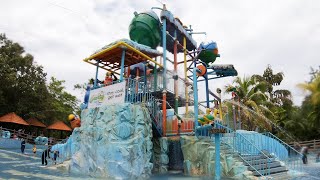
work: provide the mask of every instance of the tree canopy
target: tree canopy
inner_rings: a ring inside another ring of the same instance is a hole
[[[303,89],[308,90],[311,94],[306,97],[301,107],[295,106],[293,105],[291,93],[289,90],[276,88],[275,87],[280,85],[285,75],[281,72],[275,74],[269,64],[262,75],[256,74],[245,78],[236,77],[233,83],[226,86],[226,93],[233,93],[237,94],[233,100],[241,104],[239,112],[228,112],[232,114],[235,113],[236,119],[241,119],[242,123],[242,128],[249,130],[253,130],[257,127],[270,131],[280,137],[289,141],[293,140],[291,135],[295,136],[296,140],[306,140],[314,138],[320,135],[320,96],[320,79],[319,70],[311,69],[311,81],[298,85]],[[271,124],[271,128],[266,125]]]
[[[66,121],[68,114],[72,113],[77,111],[77,101],[76,97],[66,92],[63,85],[64,81],[51,77],[50,81],[47,85],[47,75],[44,71],[43,66],[37,64],[31,54],[26,53],[23,47],[17,43],[10,40],[4,34],[0,34],[0,112],[0,116],[10,112],[14,112],[24,118],[34,117],[38,118],[48,125],[57,119]]]

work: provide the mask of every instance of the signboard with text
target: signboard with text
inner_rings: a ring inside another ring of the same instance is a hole
[[[208,131],[212,134],[215,134],[226,133],[226,129],[214,128],[213,128]]]
[[[122,83],[119,83],[96,89],[90,91],[90,95],[88,104],[88,108],[92,108],[99,107],[103,105],[111,105],[117,103],[124,103],[125,101],[125,82],[120,82]]]

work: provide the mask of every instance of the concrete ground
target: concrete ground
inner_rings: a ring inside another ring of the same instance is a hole
[[[302,164],[302,170],[296,174],[301,174],[299,177],[299,175],[295,178],[292,179],[295,180],[320,180],[320,162],[316,162],[316,154],[314,153],[310,153],[308,156],[308,164]],[[302,162],[302,159],[301,160]]]
[[[63,180],[70,179],[91,179],[88,177],[79,176],[60,171],[54,166],[50,166],[44,167],[41,163],[41,156],[39,152],[35,157],[31,151],[27,149],[26,154],[21,154],[20,149],[12,149],[8,150],[0,149],[0,179],[30,179],[49,180],[55,179],[59,180],[59,179]],[[49,164],[53,162],[50,159]]]
[[[59,180],[74,179],[95,179],[88,177],[72,174],[65,172],[61,171],[53,165],[51,160],[49,160],[49,166],[45,167],[41,165],[41,151],[35,157],[30,149],[26,149],[26,153],[21,155],[20,149],[0,149],[0,179],[29,179],[50,180],[55,179]],[[315,163],[314,158],[310,157],[309,164],[303,166],[304,175],[303,175],[293,179],[297,180],[320,180],[320,163]],[[152,176],[151,179],[185,179],[187,178],[182,176],[180,177],[174,176],[170,174],[166,176]],[[197,178],[200,179],[208,179],[206,178]]]

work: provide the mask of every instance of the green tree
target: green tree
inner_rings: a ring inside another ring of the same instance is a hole
[[[268,65],[264,72],[262,76],[260,75],[252,75],[259,81],[264,83],[267,87],[267,91],[269,95],[271,101],[280,106],[284,106],[282,105],[288,106],[292,106],[293,103],[292,102],[291,97],[292,99],[291,92],[285,89],[274,90],[275,85],[276,86],[279,86],[283,80],[284,76],[285,75],[281,72],[276,73],[274,74],[272,69],[270,65]]]
[[[49,94],[46,87],[46,74],[43,70],[43,67],[36,64],[33,59],[32,55],[25,53],[24,48],[17,43],[15,43],[10,40],[8,40],[4,34],[0,34],[0,103],[0,116],[9,112],[15,112],[20,115],[24,115],[31,111],[42,111],[45,107],[45,102],[48,100]]]
[[[312,94],[306,98],[305,105],[309,104],[309,106],[311,110],[307,115],[309,125],[313,128],[319,133],[320,133],[320,76],[319,74],[309,83],[304,83],[297,85],[301,88],[310,92]],[[311,104],[311,108],[310,106]]]
[[[55,120],[63,120],[67,121],[68,114],[78,111],[78,102],[76,97],[65,91],[64,82],[52,77],[48,85],[47,86],[46,79],[47,74],[44,72],[43,67],[34,62],[33,56],[25,52],[22,46],[8,39],[4,34],[0,34],[0,112],[0,116],[13,111],[24,118],[35,117],[48,124]]]
[[[244,77],[242,80],[240,77],[236,77],[232,84],[226,86],[226,92],[228,93],[235,92],[237,96],[236,97],[235,102],[236,100],[248,108],[241,108],[241,118],[243,125],[250,130],[253,130],[256,126],[260,126],[266,128],[270,128],[268,123],[264,119],[266,115],[273,116],[273,113],[269,110],[268,106],[271,106],[268,101],[268,96],[265,94],[267,87],[265,83],[260,81],[255,77]]]
[[[55,111],[50,111],[51,119],[52,120],[62,120],[68,123],[67,118],[70,113],[75,113],[79,112],[79,102],[76,97],[65,91],[65,87],[62,85],[66,82],[63,80],[59,80],[55,79],[57,78],[51,77],[48,87],[48,88],[50,94],[49,107]]]

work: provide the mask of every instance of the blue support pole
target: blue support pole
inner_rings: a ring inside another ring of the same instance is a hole
[[[162,19],[163,23],[162,35],[163,45],[163,79],[163,84],[162,101],[162,111],[163,115],[162,120],[162,133],[163,131],[162,135],[165,136],[166,136],[166,122],[167,114],[166,116],[167,111],[166,106],[167,108],[166,101],[167,103],[166,96],[166,91],[167,93],[166,84],[166,70],[167,72],[166,61],[167,61],[166,58],[166,18]]]
[[[126,49],[122,49],[121,65],[120,78],[120,82],[124,81],[123,80],[124,71],[124,67],[125,53]]]
[[[96,73],[94,83],[94,85],[93,89],[96,89],[97,88],[98,74],[99,65],[100,61],[98,59],[96,66]]]
[[[217,133],[213,136],[215,136],[215,180],[219,180],[221,179],[220,164],[220,135],[221,134]]]
[[[147,63],[145,63],[144,66],[144,86],[147,87],[147,71],[146,73],[147,69]]]
[[[194,114],[195,118],[194,121],[194,125],[195,131],[198,125],[198,96],[197,81],[197,75],[196,77],[197,72],[197,68],[195,66],[193,69],[193,84],[194,100]]]
[[[207,72],[204,77],[205,79],[206,93],[206,99],[207,103],[205,104],[207,104],[207,108],[210,108],[210,104],[209,93],[208,81],[208,77]]]
[[[163,69],[164,67],[163,74],[163,87],[165,91],[166,89],[166,19],[162,19],[163,23],[162,36],[163,44],[162,48],[163,46]]]

